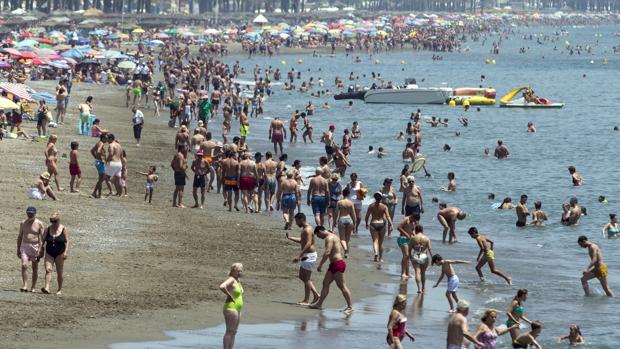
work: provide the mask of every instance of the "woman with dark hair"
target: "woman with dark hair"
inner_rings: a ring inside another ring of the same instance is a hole
[[[519,325],[521,319],[531,325],[532,322],[524,316],[525,309],[523,305],[527,299],[528,295],[528,289],[519,289],[516,295],[513,299],[506,313],[508,320],[506,321],[506,325],[510,330],[510,334],[513,341],[519,336],[519,327],[513,327],[513,325]]]
[[[366,228],[369,229],[373,242],[374,260],[376,262],[383,262],[382,255],[383,257],[383,243],[386,231],[386,223],[391,231],[393,224],[389,212],[388,207],[382,203],[383,196],[381,192],[376,192],[374,195],[375,202],[371,203],[368,207],[365,219]],[[370,223],[368,222],[370,217]]]

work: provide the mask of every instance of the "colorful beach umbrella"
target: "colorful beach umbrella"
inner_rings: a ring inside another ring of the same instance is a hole
[[[17,104],[10,100],[4,97],[0,97],[0,109],[18,109],[20,108]]]

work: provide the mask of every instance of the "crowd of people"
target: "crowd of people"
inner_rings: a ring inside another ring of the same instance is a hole
[[[346,303],[343,313],[350,315],[353,311],[352,292],[345,281],[348,257],[352,254],[351,240],[364,226],[371,234],[373,263],[383,263],[385,238],[397,233],[396,243],[402,254],[400,275],[403,281],[415,279],[418,294],[426,294],[426,271],[434,265],[442,270],[434,288],[447,279],[446,296],[451,316],[447,324],[447,349],[466,348],[470,342],[479,348],[494,349],[498,336],[509,334],[514,348],[541,347],[537,340],[544,324],[524,316],[524,303],[529,295],[527,289],[519,289],[506,312],[506,329],[495,327],[499,311],[491,309],[484,312],[478,330],[470,332],[468,326],[469,303],[457,294],[460,281],[455,269],[472,262],[445,258],[434,249],[420,221],[430,203],[438,208],[436,216],[443,233],[443,244],[458,242],[457,223],[468,216],[462,209],[435,199],[427,200],[416,176],[421,171],[430,176],[425,166],[426,159],[420,154],[425,127],[447,126],[448,120],[424,120],[421,109],[412,114],[401,138],[409,137],[401,156],[407,161],[397,181],[387,176],[377,192],[369,193],[378,183],[362,183],[356,172],[350,172],[348,181],[344,180],[351,165],[352,148],[363,133],[358,122],[336,134],[341,126],[332,124],[322,132],[319,140],[325,151],[317,160],[313,176],[303,178],[300,159],[289,162],[285,144],[297,142],[297,134],[303,131],[304,144],[307,136],[313,147],[311,117],[315,110],[311,104],[289,116],[279,115],[271,119],[267,138],[274,148],[258,151],[249,145],[250,126],[261,112],[265,97],[271,94],[271,82],[282,79],[280,69],[255,67],[252,73],[253,87],[249,89],[234,81],[245,73],[239,61],[227,64],[206,52],[193,53],[188,47],[171,42],[163,46],[157,54],[146,52],[148,58],[127,84],[127,106],[132,114],[131,126],[137,146],[141,146],[145,117],[141,109],[152,99],[156,117],[167,107],[175,152],[168,171],[153,167],[135,173],[145,177],[145,201],[152,203],[159,176],[172,176],[172,207],[183,209],[185,188],[192,174],[193,209],[205,209],[207,195],[219,195],[228,211],[242,211],[246,214],[280,210],[287,239],[299,245],[299,251],[291,260],[299,265],[298,277],[304,287],[303,298],[296,304],[321,310],[334,281]],[[36,207],[28,207],[17,238],[17,255],[22,261],[22,292],[34,292],[37,281],[38,262],[44,257],[46,273],[43,293],[50,293],[53,268],[57,273],[57,295],[62,293],[64,264],[69,252],[69,229],[61,224],[59,212],[50,216],[48,227],[36,217]],[[127,196],[127,159],[124,147],[109,130],[101,129],[98,122],[86,127],[96,109],[94,97],[90,96],[78,106],[84,134],[100,139],[90,150],[98,175],[97,179],[83,178],[94,183],[91,197]],[[223,309],[226,327],[223,348],[233,348],[243,308],[242,264],[234,263],[220,289],[227,296]],[[47,170],[36,179],[28,193],[32,200],[59,199],[64,177],[58,167],[57,135],[49,135],[43,156]],[[597,278],[607,296],[614,296],[607,282],[608,271],[600,247],[581,235],[576,244],[588,251],[590,262],[583,272],[581,282],[585,294],[590,295],[588,281]],[[498,268],[493,240],[472,225],[467,233],[478,245],[475,269],[481,281],[485,280],[482,268],[488,264],[490,271],[512,286],[512,277]],[[406,329],[406,294],[399,294],[394,301],[387,326],[387,343],[393,348],[402,348],[405,337],[414,340],[414,335]],[[540,201],[535,203],[535,212],[529,213],[526,195],[522,195],[515,209],[517,227],[545,224],[546,216]],[[70,192],[79,192],[82,183],[79,142],[72,142],[70,156]],[[586,212],[574,196],[564,207],[561,224],[576,225]],[[56,89],[57,101],[66,109],[69,89],[64,78]],[[569,335],[560,338],[573,344],[585,342],[578,325],[571,325]],[[605,237],[616,237],[620,231],[615,214],[602,230]],[[317,87],[300,72],[290,71],[287,76],[288,82]],[[456,33],[449,33],[447,42],[429,39],[432,44],[450,51],[456,46]],[[493,155],[499,160],[511,157],[507,146],[499,139]],[[444,191],[453,192],[459,190],[455,173],[450,172]],[[581,186],[584,180],[572,165],[568,170],[573,186]],[[316,288],[311,276],[325,269],[321,289]],[[497,209],[512,209],[512,200],[507,197]],[[450,255],[450,245],[442,245],[442,254]],[[520,332],[521,323],[530,325],[531,331]],[[239,136],[230,137],[236,121]],[[64,114],[58,112],[57,123],[63,125]],[[29,266],[32,270],[32,280],[29,286],[27,274]],[[301,230],[299,236],[290,232],[295,225]],[[461,127],[468,127],[468,119],[460,118]],[[316,239],[324,241],[322,254]],[[369,44],[360,38],[357,43],[363,47]],[[307,180],[309,184],[305,194],[301,189]],[[304,212],[312,212],[310,223]],[[384,154],[380,148],[370,154]],[[42,102],[40,112],[48,113]],[[364,207],[366,198],[373,199]],[[418,44],[428,48],[424,40]]]

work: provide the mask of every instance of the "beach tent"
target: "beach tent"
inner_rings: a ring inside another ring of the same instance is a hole
[[[253,21],[253,23],[262,24],[268,23],[268,20],[261,14],[259,14]]]

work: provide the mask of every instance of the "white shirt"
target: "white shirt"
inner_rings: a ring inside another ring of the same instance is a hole
[[[139,125],[144,123],[144,117],[143,113],[139,110],[137,110],[134,115],[132,119],[133,125]]]

